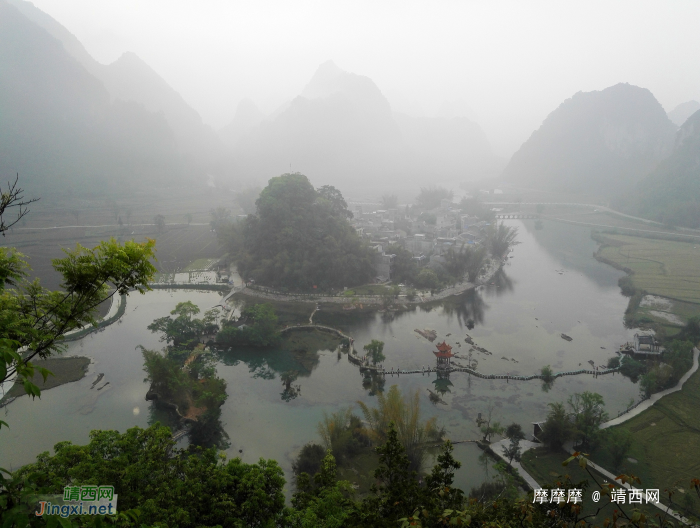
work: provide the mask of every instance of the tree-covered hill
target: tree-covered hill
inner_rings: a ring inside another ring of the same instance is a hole
[[[542,187],[571,191],[583,191],[604,196],[612,196],[638,182],[671,153],[676,126],[670,121],[663,108],[648,89],[622,83],[600,91],[580,92],[564,102],[546,118],[542,124],[513,156],[503,174],[504,178],[517,185]]]
[[[672,225],[696,228],[700,227],[700,110],[687,119],[677,134],[675,147],[671,156],[665,160],[646,178],[639,183],[623,208],[635,214]]]
[[[230,226],[221,230],[220,238],[238,258],[238,270],[245,279],[252,279],[261,284],[298,291],[308,291],[315,286],[321,290],[365,283],[373,277],[372,254],[348,222],[352,216],[341,193],[333,186],[325,186],[315,190],[305,175],[294,173],[272,178],[256,202],[257,214],[248,216],[243,225]]]

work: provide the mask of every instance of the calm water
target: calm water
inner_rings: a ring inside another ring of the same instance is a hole
[[[353,335],[358,350],[373,338],[385,341],[386,367],[413,368],[432,364],[434,344],[415,334],[414,329],[432,328],[464,358],[456,361],[466,364],[469,346],[463,341],[467,333],[493,355],[474,353],[480,372],[489,373],[531,374],[550,364],[555,372],[605,363],[620,343],[630,340],[633,332],[624,328],[622,318],[627,302],[616,285],[621,273],[592,259],[596,247],[587,228],[544,222],[544,229],[536,230],[533,221],[510,221],[519,227],[519,241],[508,263],[490,285],[453,300],[400,313],[363,316],[317,312],[313,321],[338,326]],[[154,319],[167,314],[180,301],[191,300],[205,310],[219,303],[219,293],[157,290],[144,296],[130,295],[125,315],[119,323],[70,345],[67,354],[88,356],[94,360],[85,379],[50,390],[41,400],[18,399],[2,411],[11,428],[0,431],[0,467],[17,468],[63,439],[85,444],[91,429],[119,429],[171,420],[166,413],[160,413],[143,399],[147,390],[139,346],[160,348],[158,337],[145,328]],[[261,457],[277,459],[290,477],[291,462],[303,443],[319,440],[315,427],[325,412],[333,412],[361,400],[371,404],[375,398],[362,385],[362,375],[336,351],[320,350],[316,354],[296,355],[281,351],[236,351],[225,354],[217,372],[228,382],[229,397],[222,409],[222,422],[230,437],[229,457],[240,456],[249,463]],[[444,405],[430,404],[427,389],[435,390],[434,376],[410,375],[387,377],[386,388],[395,383],[403,390],[421,391],[424,416],[436,416],[453,440],[477,439],[476,416],[491,408],[495,419],[507,424],[517,420],[529,433],[532,421],[545,417],[548,403],[565,400],[571,393],[589,390],[603,394],[611,416],[624,409],[632,398],[639,399],[639,388],[620,376],[577,376],[557,380],[549,392],[543,392],[541,381],[519,382],[480,379],[457,373],[451,375],[449,391],[443,395]],[[477,459],[480,451],[470,443],[455,446],[456,457],[464,462],[456,480],[465,490],[487,478]],[[299,372],[300,395],[290,401],[284,400],[280,373],[290,370]],[[111,384],[99,392],[89,387],[100,371]],[[572,342],[562,340],[561,332],[573,337]],[[471,331],[466,327],[470,320],[476,324]]]

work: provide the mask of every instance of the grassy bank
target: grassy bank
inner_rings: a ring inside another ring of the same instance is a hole
[[[590,485],[584,493],[582,505],[582,515],[594,514],[599,506],[607,503],[607,499],[603,499],[596,504],[592,499],[592,492],[599,488],[586,471],[575,462],[565,467],[561,463],[570,456],[564,452],[550,452],[545,448],[530,449],[523,454],[521,462],[523,467],[539,484],[551,485],[568,475],[572,483],[576,484],[586,480]],[[630,516],[633,508],[627,504],[621,508],[617,505],[608,505],[598,514],[596,521],[601,524],[606,517],[611,517],[614,508],[622,509]],[[653,517],[662,512],[655,507],[635,504],[640,510],[648,516]],[[591,469],[598,483],[608,482],[606,478]],[[593,455],[592,459],[597,458]]]
[[[612,234],[595,233],[593,238],[602,244],[595,256],[599,260],[626,272],[629,275],[620,281],[623,292],[631,297],[626,316],[626,321],[630,326],[653,325],[658,328],[663,328],[668,335],[673,335],[691,317],[700,314],[700,244],[663,239]]]
[[[615,428],[630,431],[633,438],[632,446],[628,457],[619,469],[620,472],[635,474],[641,478],[643,486],[647,488],[670,489],[677,486],[687,490],[692,478],[700,478],[700,397],[700,369],[690,377],[681,390],[665,397],[650,408]],[[700,517],[700,500],[696,495],[689,493],[677,493],[673,500],[682,503],[687,502],[695,515]],[[610,454],[604,449],[593,455],[594,461],[613,472]]]
[[[39,387],[42,392],[64,384],[80,380],[85,376],[91,359],[84,357],[57,357],[43,360],[32,361],[34,365],[46,368],[54,374],[44,381],[41,375],[36,371],[31,381]],[[21,384],[15,383],[0,401],[24,395],[26,392]]]
[[[126,295],[121,295],[120,304],[117,311],[113,316],[106,319],[103,319],[93,326],[89,326],[79,331],[63,337],[63,341],[73,341],[78,340],[88,335],[114,323],[120,319],[124,315],[126,308]]]

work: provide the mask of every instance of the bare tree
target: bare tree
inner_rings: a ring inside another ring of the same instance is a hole
[[[18,173],[13,183],[8,182],[6,191],[2,191],[0,199],[0,232],[5,237],[5,232],[13,226],[25,216],[29,212],[28,205],[39,200],[37,199],[24,200],[24,189],[17,187],[18,177]],[[5,218],[5,214],[11,208],[16,208],[16,217],[7,224]]]

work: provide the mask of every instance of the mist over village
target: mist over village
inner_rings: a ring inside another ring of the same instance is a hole
[[[0,491],[0,525],[4,527],[356,527],[700,527],[700,72],[700,5],[694,2],[456,2],[176,1],[0,0]]]

